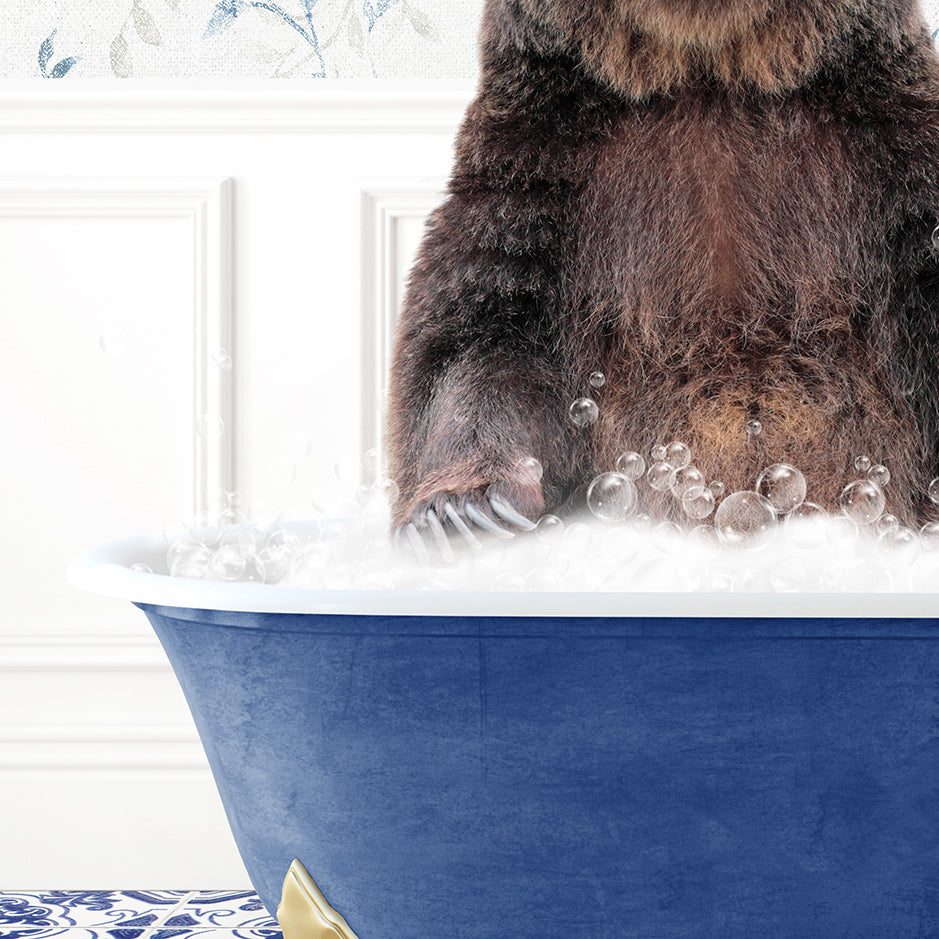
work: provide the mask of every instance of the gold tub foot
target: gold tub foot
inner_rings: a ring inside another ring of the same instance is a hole
[[[343,917],[331,907],[300,861],[295,859],[290,866],[284,882],[281,901],[277,909],[277,919],[283,931],[284,939],[357,939]]]

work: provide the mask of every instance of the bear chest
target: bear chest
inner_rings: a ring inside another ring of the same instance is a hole
[[[852,312],[871,301],[870,292],[883,282],[887,253],[875,213],[878,186],[870,176],[871,161],[846,129],[832,120],[791,103],[767,113],[699,102],[692,106],[631,113],[598,151],[579,209],[575,286],[579,307],[641,333],[660,333],[665,322],[671,332],[700,332],[703,322],[719,322],[729,340],[736,335],[753,338],[754,324],[791,335],[850,331]]]

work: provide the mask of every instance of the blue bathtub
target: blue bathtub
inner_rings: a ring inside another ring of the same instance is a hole
[[[916,937],[939,936],[939,610],[936,597],[883,595],[336,594],[245,584],[217,586],[128,571],[151,542],[135,538],[88,553],[72,569],[74,583],[137,602],[158,634],[188,700],[248,873],[269,911],[276,911],[286,872],[296,857],[357,939],[610,939]]]

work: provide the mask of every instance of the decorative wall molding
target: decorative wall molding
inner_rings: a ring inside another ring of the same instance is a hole
[[[9,724],[0,726],[0,773],[54,770],[76,772],[92,772],[129,770],[184,771],[209,771],[202,746],[193,727],[184,725],[60,725]]]
[[[361,370],[362,418],[362,453],[375,449],[379,455],[379,472],[383,472],[384,438],[383,416],[387,392],[387,383],[402,287],[398,275],[398,222],[403,219],[422,220],[443,200],[446,180],[432,177],[361,180],[361,268],[360,273],[362,352]]]
[[[0,133],[75,132],[165,132],[390,133],[428,133],[453,132],[474,92],[474,84],[463,80],[399,81],[334,80],[279,83],[136,81],[129,83],[70,79],[68,83],[31,82],[5,83],[0,92]]]
[[[57,674],[72,672],[116,672],[125,673],[158,672],[168,673],[172,670],[156,636],[80,635],[71,636],[57,635],[38,636],[25,634],[0,635],[0,672]]]
[[[195,437],[192,506],[194,516],[211,510],[215,493],[220,489],[234,489],[232,433],[232,372],[215,367],[211,353],[220,348],[231,350],[232,326],[232,180],[180,177],[0,177],[0,217],[48,218],[55,217],[184,218],[191,224],[195,276],[193,284],[193,423],[182,432],[193,435],[198,421],[205,415],[210,425],[220,420],[224,431],[218,438],[210,434]]]

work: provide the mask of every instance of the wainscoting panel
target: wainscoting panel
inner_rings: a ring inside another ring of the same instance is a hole
[[[441,200],[458,123],[473,88],[461,83],[301,83],[222,87],[146,82],[124,85],[73,82],[6,86],[0,93],[0,312],[5,333],[0,348],[0,478],[5,504],[0,559],[5,602],[0,618],[0,805],[4,806],[0,889],[232,888],[249,886],[180,689],[142,614],[129,604],[84,595],[64,583],[66,563],[85,546],[171,524],[216,506],[219,489],[239,489],[249,502],[308,511],[312,490],[335,480],[335,465],[354,465],[366,450],[382,446],[386,374],[401,291],[428,213]]]

